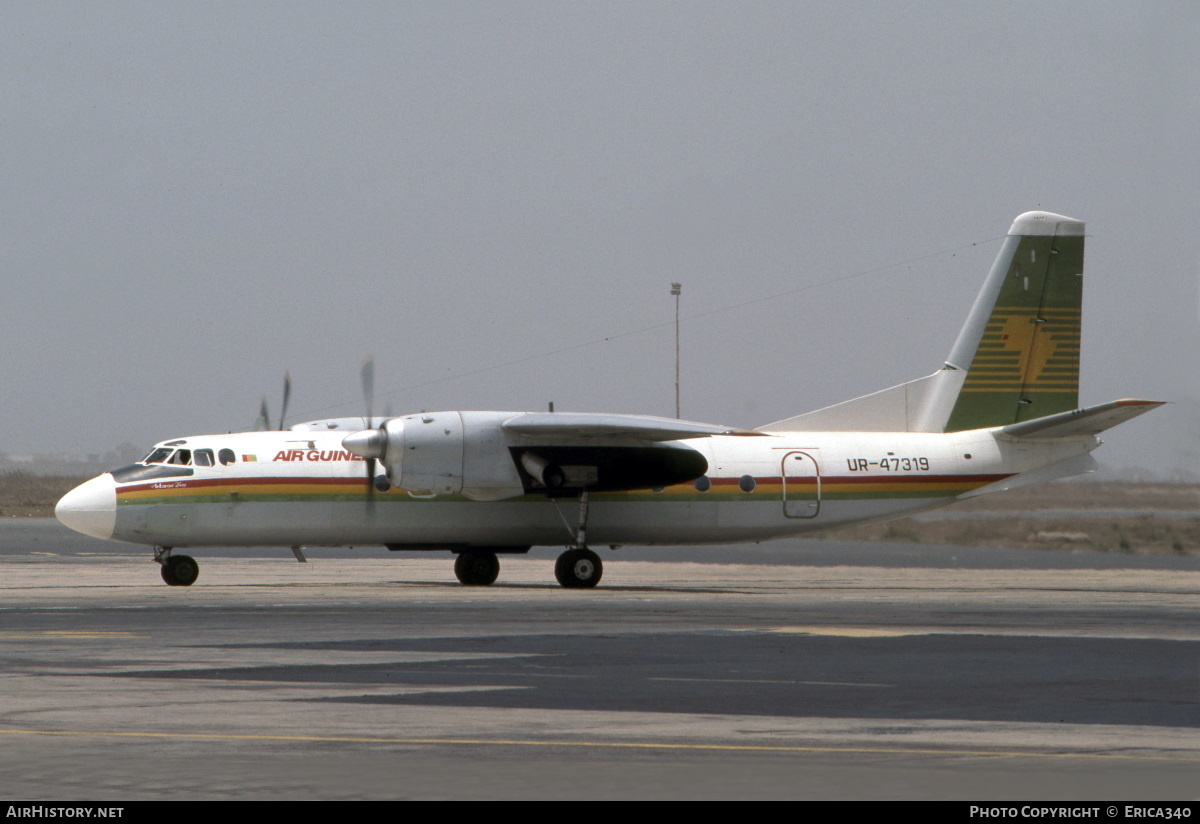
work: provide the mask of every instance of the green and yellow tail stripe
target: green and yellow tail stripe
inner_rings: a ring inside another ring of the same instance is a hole
[[[1080,332],[1080,312],[1076,309],[1047,310],[1040,312],[1026,308],[997,306],[990,319],[961,392],[1021,390],[1028,392],[1077,392],[1079,372]]]

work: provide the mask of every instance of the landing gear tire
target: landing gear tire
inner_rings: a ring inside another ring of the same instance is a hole
[[[161,563],[161,575],[165,583],[172,586],[190,586],[197,580],[199,572],[198,564],[192,557],[184,555],[172,555]]]
[[[459,554],[455,562],[455,574],[459,581],[465,586],[488,586],[495,582],[498,576],[500,565],[495,553],[484,551],[466,551]]]
[[[591,588],[596,586],[602,578],[603,566],[601,560],[597,554],[587,548],[567,550],[558,557],[555,566],[555,575],[558,582],[565,588]]]

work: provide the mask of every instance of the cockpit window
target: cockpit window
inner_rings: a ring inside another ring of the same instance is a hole
[[[155,448],[147,457],[143,459],[142,463],[149,464],[153,464],[164,463],[169,455],[172,453],[172,449],[162,448]]]
[[[228,465],[236,462],[236,455],[232,449],[221,449],[214,457],[214,450],[207,448],[194,450],[184,449],[174,449],[167,447],[157,447],[140,462],[144,465],[163,464],[179,466],[186,466],[215,467],[218,459],[222,465]]]

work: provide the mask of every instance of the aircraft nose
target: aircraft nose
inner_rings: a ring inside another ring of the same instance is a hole
[[[86,535],[106,540],[111,539],[115,528],[116,510],[116,484],[112,475],[107,473],[85,482],[64,495],[56,505],[55,514],[58,520],[68,528]]]

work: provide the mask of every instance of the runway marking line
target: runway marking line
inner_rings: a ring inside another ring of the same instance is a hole
[[[0,735],[37,735],[55,737],[97,737],[226,741],[276,741],[318,743],[346,743],[365,744],[547,747],[681,751],[874,754],[903,755],[1039,758],[1073,758],[1077,759],[1188,762],[1200,762],[1200,756],[1163,756],[1070,752],[1031,752],[991,750],[863,747],[833,747],[786,745],[678,744],[667,743],[508,739],[358,737],[352,736],[304,736],[257,734],[177,733],[18,729],[0,729]]]

